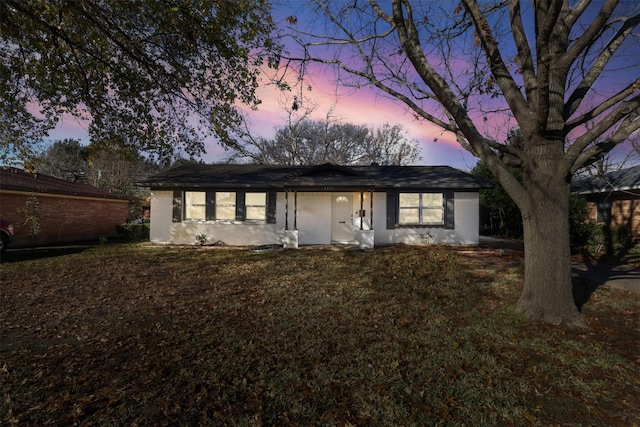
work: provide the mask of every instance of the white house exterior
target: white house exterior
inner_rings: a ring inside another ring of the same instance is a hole
[[[436,243],[458,245],[476,245],[479,241],[479,189],[488,187],[487,183],[467,173],[445,166],[339,166],[327,164],[318,166],[221,165],[184,165],[152,177],[144,182],[151,187],[151,211],[150,240],[155,243],[190,245],[197,243],[196,236],[206,236],[208,243],[223,242],[227,245],[256,245],[279,244],[289,247],[304,245],[343,243],[357,244],[362,248],[371,248],[376,245],[401,243],[412,244]]]

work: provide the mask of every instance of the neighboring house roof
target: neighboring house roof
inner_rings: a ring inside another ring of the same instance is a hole
[[[13,167],[9,168],[0,167],[0,190],[7,190],[31,192],[35,194],[54,194],[78,196],[112,199],[129,200],[130,197],[122,193],[94,187],[90,185],[62,180],[46,175],[35,173],[30,173]]]
[[[584,194],[603,193],[615,191],[619,191],[640,190],[640,165],[637,166],[607,173],[602,177],[593,177],[581,179],[574,181],[571,186],[571,192],[574,194]]]
[[[145,179],[142,184],[157,188],[172,188],[181,187],[204,188],[252,188],[256,187],[278,189],[322,189],[329,190],[367,187],[373,189],[416,188],[474,190],[493,187],[488,182],[465,172],[446,166],[342,166],[330,164],[311,166],[291,166],[240,164],[186,164]]]

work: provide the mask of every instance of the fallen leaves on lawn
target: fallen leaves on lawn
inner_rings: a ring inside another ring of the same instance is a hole
[[[572,331],[525,321],[512,311],[521,286],[522,256],[515,254],[477,253],[446,248],[393,246],[369,251],[275,250],[257,254],[225,247],[205,250],[137,245],[108,245],[60,257],[9,261],[0,266],[2,281],[0,324],[0,422],[19,425],[434,425],[443,424],[500,425],[630,425],[640,422],[640,361],[637,357],[639,296],[610,289],[597,290],[582,312],[593,330]]]

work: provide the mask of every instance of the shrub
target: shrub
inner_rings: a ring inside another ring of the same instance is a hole
[[[196,244],[202,246],[206,245],[208,241],[208,238],[207,234],[203,233],[202,233],[195,236],[196,240]]]
[[[632,242],[632,237],[627,227],[621,226],[611,226],[599,224],[592,227],[592,232],[588,240],[588,250],[593,253],[597,254],[604,253],[608,255],[617,255],[631,246]]]
[[[23,208],[17,208],[17,212],[24,214],[25,220],[23,224],[27,230],[27,234],[32,240],[32,246],[35,250],[36,240],[37,236],[41,233],[41,216],[38,199],[32,192],[27,199]]]
[[[127,241],[145,240],[149,239],[149,223],[125,223],[117,226],[117,232],[119,237],[124,240]]]
[[[570,239],[572,247],[577,248],[581,248],[588,244],[594,231],[594,224],[588,222],[588,207],[585,199],[580,196],[571,196],[570,199],[569,213]]]

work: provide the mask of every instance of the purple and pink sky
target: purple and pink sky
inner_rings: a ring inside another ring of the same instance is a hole
[[[310,86],[312,90],[304,89],[302,109],[309,104],[316,106],[309,118],[323,121],[330,114],[331,118],[341,122],[367,126],[371,128],[379,128],[385,123],[402,125],[408,138],[417,140],[422,152],[422,159],[418,164],[431,165],[449,165],[464,169],[471,169],[478,159],[460,147],[451,133],[445,133],[438,127],[424,120],[417,120],[412,112],[401,102],[384,96],[368,87],[354,88],[337,86],[331,77],[318,72],[305,77],[305,88]],[[287,113],[283,105],[291,105],[295,92],[282,93],[272,85],[260,87],[259,95],[262,102],[257,112],[251,112],[249,116],[252,131],[261,136],[270,137],[274,135],[274,127],[284,125],[287,120]]]
[[[312,88],[303,92],[303,109],[312,103],[316,107],[309,118],[323,121],[329,113],[331,118],[343,122],[375,128],[380,127],[385,123],[402,125],[408,138],[416,140],[420,146],[422,158],[417,164],[426,165],[446,165],[465,170],[471,169],[478,160],[458,144],[451,133],[446,133],[436,126],[424,120],[417,120],[412,112],[399,101],[393,100],[368,86],[362,86],[358,89],[336,85],[333,74],[316,69],[309,69],[305,75],[304,86]],[[258,95],[262,102],[256,111],[244,110],[253,136],[258,137],[270,138],[274,136],[276,128],[287,124],[287,112],[284,105],[291,105],[295,92],[284,93],[271,84],[265,84],[258,89]],[[79,139],[83,143],[89,144],[89,137],[86,129],[87,123],[71,117],[64,117],[56,129],[49,133],[51,141],[67,138]],[[286,17],[292,15],[301,18],[308,13],[302,5],[307,3],[294,0],[274,11],[276,20],[280,20],[285,25]],[[220,162],[230,155],[213,138],[206,141],[206,153],[202,159],[207,162]],[[502,123],[494,125],[508,130],[509,124]],[[308,20],[313,27],[316,21]],[[485,127],[493,124],[485,122]],[[290,77],[295,81],[296,75]],[[265,75],[264,82],[269,81]]]
[[[305,75],[305,87],[312,87],[311,91],[305,90],[303,101],[316,106],[309,119],[324,120],[329,112],[333,120],[376,128],[386,123],[393,125],[399,124],[405,129],[407,138],[417,141],[421,149],[422,159],[416,164],[429,165],[447,165],[466,170],[471,169],[478,160],[459,145],[450,133],[444,133],[440,128],[423,120],[417,121],[412,113],[400,102],[382,96],[371,88],[364,86],[360,89],[348,88],[336,85],[333,73],[316,70]],[[284,106],[291,104],[295,92],[284,93],[271,84],[265,84],[258,90],[258,95],[262,102],[256,111],[244,110],[253,136],[269,138],[275,136],[275,128],[287,124],[287,113]],[[90,142],[86,128],[88,124],[70,116],[65,116],[49,136],[50,141],[68,138],[78,139],[86,145]],[[306,2],[295,0],[279,5],[274,12],[274,18],[286,25],[287,16],[294,15],[309,22],[313,22],[304,6]],[[212,138],[206,141],[206,153],[202,159],[207,162],[219,162],[230,155]],[[268,81],[268,76],[264,76],[265,83]],[[292,76],[294,84],[297,76]]]
[[[408,138],[418,140],[423,158],[417,164],[430,165],[447,165],[467,170],[473,167],[477,161],[475,157],[459,146],[451,134],[444,133],[441,129],[423,120],[417,121],[412,113],[398,101],[383,97],[369,88],[356,89],[339,87],[329,78],[321,76],[307,76],[307,81],[313,88],[304,94],[305,102],[312,103],[317,106],[309,118],[323,121],[329,112],[332,118],[340,121],[377,128],[385,123],[402,125]],[[260,88],[258,93],[262,102],[256,111],[245,110],[253,135],[268,138],[275,136],[275,127],[285,125],[287,118],[287,113],[284,107],[293,98],[294,92],[283,93],[272,85],[265,85]],[[68,138],[78,139],[83,143],[88,144],[87,123],[66,115],[54,130],[50,132],[49,140],[53,141]],[[208,139],[206,145],[207,152],[202,158],[207,162],[219,162],[229,155],[214,139]]]

